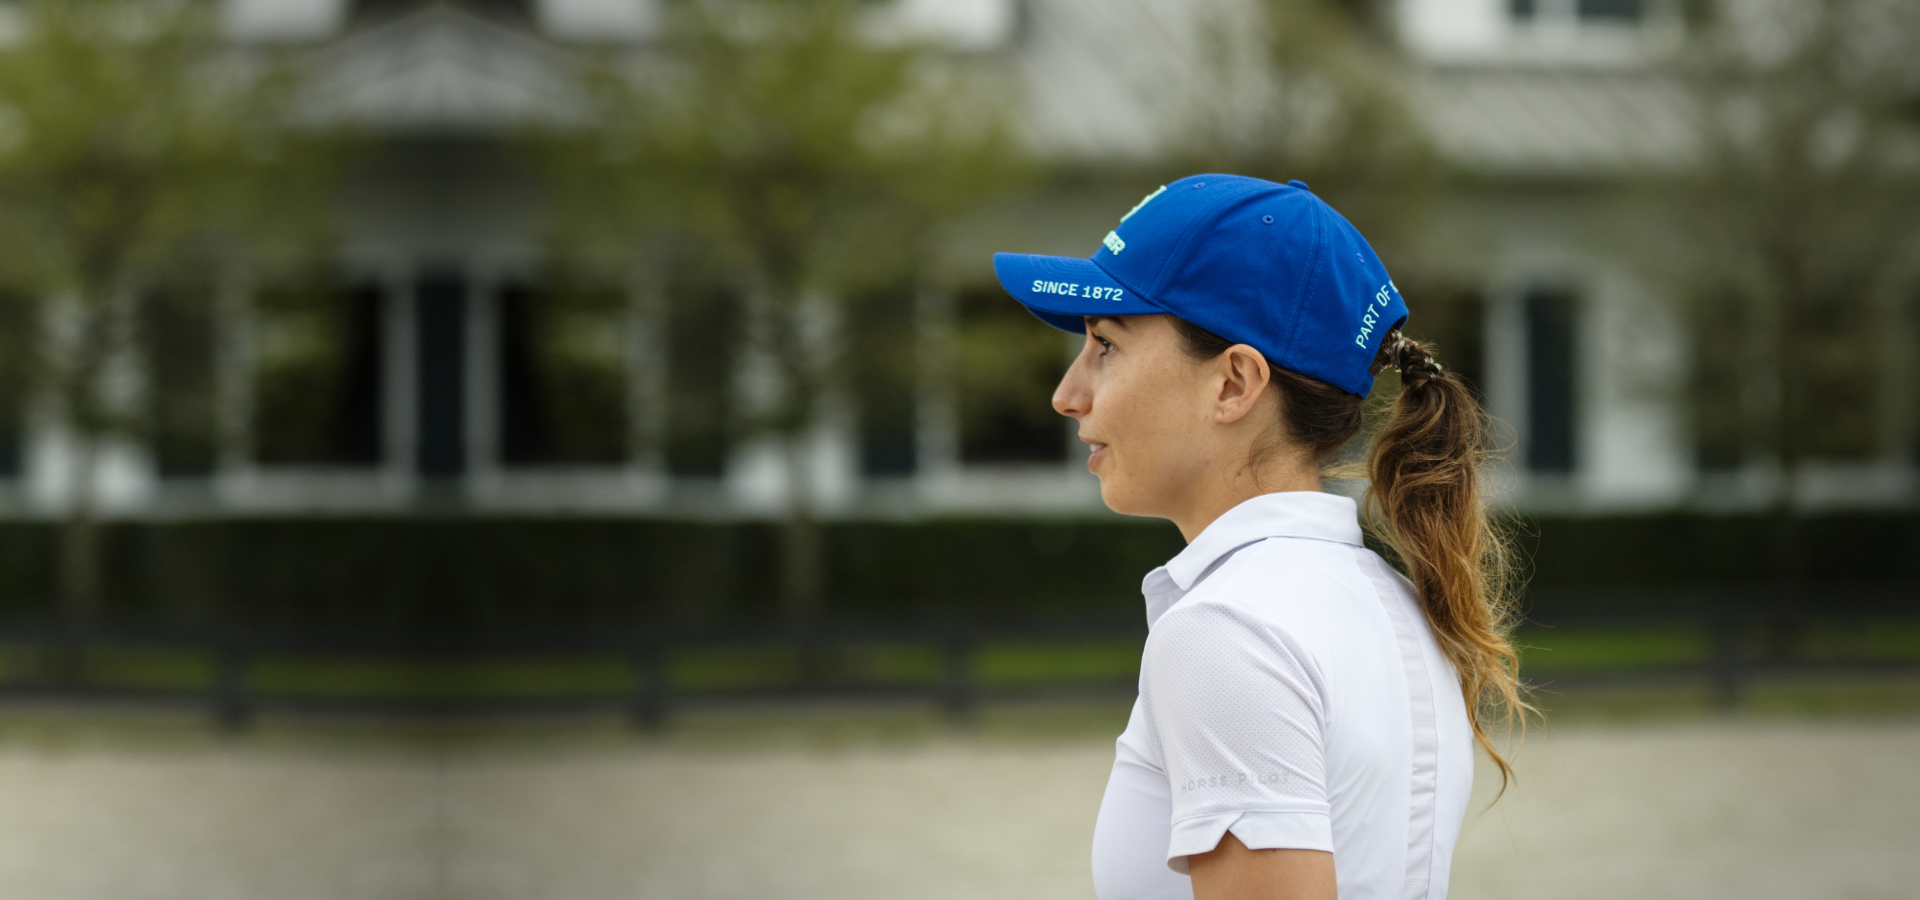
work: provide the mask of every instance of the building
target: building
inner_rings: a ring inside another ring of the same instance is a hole
[[[708,321],[659,319],[646,280],[561,306],[545,302],[540,188],[508,140],[517,123],[566,107],[562,61],[586,47],[645,48],[656,36],[660,0],[225,0],[225,21],[235,43],[294,45],[308,55],[317,107],[365,123],[378,146],[342,192],[343,239],[330,312],[274,303],[274,285],[242,285],[205,339],[205,371],[148,374],[205,386],[209,430],[243,437],[116,444],[101,467],[103,506],[122,516],[288,515],[441,511],[733,517],[777,514],[784,496],[781,460],[772,448],[730,435],[710,410],[727,406],[739,380],[713,341],[729,318],[720,296]],[[1741,509],[1766,503],[1782,477],[1775,466],[1713,458],[1688,406],[1697,353],[1670,286],[1621,251],[1621,233],[1663,227],[1661,208],[1622,204],[1622,186],[1686,164],[1694,152],[1680,90],[1656,64],[1685,33],[1678,0],[1402,0],[1383,6],[1379,26],[1418,122],[1454,172],[1430,214],[1438,227],[1416,266],[1444,325],[1446,357],[1474,376],[1493,411],[1513,429],[1510,503],[1571,514],[1690,508]],[[1168,146],[1162,102],[1135,82],[1175,84],[1196,65],[1206,4],[1156,0],[875,0],[876,18],[1014,71],[1026,87],[1034,151],[1097,176],[1018,203],[959,231],[953,254],[981,259],[979,283],[948,290],[906,286],[894,300],[902,341],[927,340],[1022,315],[986,278],[992,249],[1087,254],[1118,209],[1153,186],[1127,179]],[[979,399],[930,370],[909,389],[848,398],[811,453],[820,508],[829,515],[1078,514],[1102,509],[1067,423],[1046,410],[1047,381],[1072,351],[1024,357],[1028,390]],[[1915,477],[1917,396],[1879,391],[1875,432],[1833,457],[1803,464],[1791,490],[1803,504],[1911,506],[1920,496]],[[0,509],[13,516],[53,515],[64,505],[67,454],[59,425],[23,400],[0,433]],[[1879,328],[1887,355],[1862,357],[1868,382],[1885,366],[1904,366],[1919,315]]]

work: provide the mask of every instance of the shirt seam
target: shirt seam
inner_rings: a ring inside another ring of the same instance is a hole
[[[1432,673],[1411,617],[1403,610],[1396,613],[1391,607],[1402,599],[1394,587],[1393,572],[1376,554],[1354,554],[1355,568],[1372,584],[1395,635],[1408,688],[1411,745],[1407,786],[1410,803],[1403,887],[1405,900],[1425,900],[1430,896],[1438,794],[1440,759]],[[1414,688],[1416,682],[1423,682],[1427,688],[1424,730],[1424,746],[1420,698]],[[1431,766],[1423,772],[1421,762],[1423,748],[1432,754]]]
[[[1331,817],[1331,809],[1330,804],[1323,808],[1280,809],[1260,808],[1234,808],[1211,813],[1204,813],[1185,816],[1172,820],[1171,824],[1176,825],[1185,822],[1201,819],[1215,818],[1226,815],[1245,815],[1266,813],[1277,814],[1304,814]]]

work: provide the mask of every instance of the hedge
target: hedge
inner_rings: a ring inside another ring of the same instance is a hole
[[[665,623],[692,628],[725,628],[777,620],[778,525],[765,522],[710,523],[566,518],[283,518],[111,523],[105,527],[107,618],[115,622],[184,627],[237,622],[263,629],[378,635],[564,633]],[[885,623],[958,616],[995,624],[1050,620],[1138,622],[1140,578],[1184,546],[1168,523],[1108,519],[943,519],[913,522],[837,522],[822,524],[827,612],[832,619]],[[1655,603],[1690,589],[1816,585],[1832,597],[1860,587],[1866,593],[1920,596],[1920,515],[1905,513],[1797,517],[1676,515],[1533,519],[1516,522],[1517,546],[1527,561],[1536,617],[1612,604]],[[57,525],[43,522],[0,523],[0,621],[48,618],[54,609]]]

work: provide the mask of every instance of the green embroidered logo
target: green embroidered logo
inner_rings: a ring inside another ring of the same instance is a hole
[[[1166,191],[1166,186],[1162,185],[1153,192],[1147,195],[1120,220],[1123,223],[1140,209],[1153,199]]]

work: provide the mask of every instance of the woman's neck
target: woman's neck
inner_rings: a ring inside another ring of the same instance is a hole
[[[1189,502],[1180,514],[1168,517],[1178,526],[1184,538],[1189,544],[1213,522],[1228,511],[1246,501],[1262,494],[1321,490],[1319,471],[1316,465],[1302,465],[1295,461],[1272,460],[1257,470],[1245,465],[1226,477],[1217,479],[1205,478],[1188,494]]]

